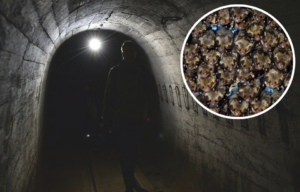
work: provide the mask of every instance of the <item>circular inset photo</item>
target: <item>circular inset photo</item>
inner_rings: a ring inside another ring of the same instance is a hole
[[[287,32],[277,19],[268,13],[256,7],[245,5],[229,5],[215,9],[208,13],[198,20],[190,30],[186,37],[182,49],[181,56],[181,70],[185,85],[191,95],[197,103],[215,115],[231,119],[246,119],[257,116],[266,112],[276,105],[284,96],[290,87],[294,75],[295,67],[295,56],[292,42]]]

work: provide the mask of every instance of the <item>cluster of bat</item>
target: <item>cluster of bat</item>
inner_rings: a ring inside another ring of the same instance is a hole
[[[256,114],[266,109],[278,100],[288,85],[291,77],[291,73],[293,69],[291,47],[286,35],[277,23],[265,14],[253,9],[237,7],[219,10],[211,14],[197,24],[190,35],[184,48],[183,63],[183,67],[185,78],[189,87],[199,101],[212,110],[218,113],[230,116],[243,116]]]

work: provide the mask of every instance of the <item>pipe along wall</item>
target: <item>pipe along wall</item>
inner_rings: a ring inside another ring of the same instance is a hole
[[[2,0],[0,10],[0,136],[0,191],[31,191],[34,185],[37,169],[40,145],[42,139],[44,110],[43,106],[49,65],[54,54],[62,43],[79,32],[95,29],[113,30],[125,34],[135,40],[147,54],[158,89],[160,98],[160,112],[161,126],[164,131],[164,137],[168,145],[168,150],[176,153],[174,163],[181,166],[174,168],[172,173],[178,173],[177,178],[186,178],[191,186],[191,191],[195,191],[200,184],[205,190],[205,183],[217,186],[220,191],[299,191],[300,152],[299,99],[299,70],[296,66],[295,77],[291,87],[283,100],[274,108],[267,113],[258,117],[247,120],[226,120],[213,115],[198,106],[186,92],[180,70],[180,54],[182,45],[188,31],[199,18],[209,11],[220,6],[235,3],[242,3],[238,1],[185,1],[173,0],[151,1],[93,1],[89,0],[83,1],[46,1],[32,0],[16,1]],[[299,54],[299,23],[297,6],[295,1],[262,1],[250,0],[246,3],[261,8],[276,17],[288,31],[294,45],[296,53],[296,59]],[[161,19],[173,16],[183,18],[178,21]],[[188,163],[189,169],[176,162],[183,162]],[[198,177],[192,177],[188,170],[193,170]]]

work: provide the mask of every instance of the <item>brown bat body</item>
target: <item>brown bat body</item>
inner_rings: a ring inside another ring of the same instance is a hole
[[[248,16],[249,12],[246,8],[237,7],[233,7],[231,11],[232,11],[232,15],[235,22],[238,23],[242,22],[247,16]]]
[[[196,84],[194,80],[190,78],[187,80],[187,83],[189,87],[191,90],[191,91],[195,91],[196,87]]]
[[[213,30],[210,30],[206,32],[203,36],[199,38],[199,44],[201,47],[201,52],[205,52],[209,49],[214,48],[215,44],[215,32],[214,34]]]
[[[195,72],[196,72],[195,68],[190,69],[188,68],[187,68],[184,73],[185,73],[186,78],[191,79],[189,78],[194,78],[195,76]]]
[[[284,77],[282,72],[276,69],[270,69],[266,74],[265,78],[265,82],[267,86],[273,89],[278,88],[280,87],[283,82],[283,79]]]
[[[215,50],[211,50],[208,52],[204,52],[202,53],[202,57],[205,63],[207,63],[211,66],[215,64],[219,61],[221,55],[220,52],[219,52]]]
[[[253,85],[247,84],[249,85],[244,85],[240,86],[238,92],[239,96],[243,98],[246,102],[251,102],[254,98],[258,96],[260,88],[260,83],[259,79],[255,79],[253,82],[255,83]]]
[[[271,96],[272,98],[272,104],[273,104],[282,96],[283,92],[281,91],[274,91]]]
[[[238,25],[238,29],[240,30],[244,30],[247,29],[252,21],[249,17],[247,18],[242,22],[241,21]]]
[[[269,25],[267,25],[265,30],[264,33],[263,39],[261,41],[262,46],[263,44],[263,48],[267,50],[276,47],[278,40],[277,42],[277,38],[274,32],[274,29]]]
[[[200,78],[205,78],[209,76],[209,74],[210,76],[213,70],[213,67],[208,65],[209,64],[203,64],[199,66],[198,69],[197,73]]]
[[[235,48],[238,53],[242,56],[244,56],[249,53],[252,49],[254,44],[251,42],[249,40],[244,31],[240,31],[235,38],[234,41]]]
[[[253,60],[255,65],[255,69],[258,70],[264,70],[266,68],[270,68],[271,62],[271,58],[269,54],[270,53],[263,52],[263,50],[259,49],[255,49],[253,53]]]
[[[267,92],[263,91],[259,100],[253,100],[250,105],[251,107],[252,112],[254,113],[258,113],[265,110],[270,106],[271,102],[271,95]]]
[[[263,33],[264,25],[265,24],[261,21],[262,22],[252,22],[248,27],[246,31],[247,31],[247,35],[251,37],[251,40],[259,41],[261,40],[260,37]]]
[[[219,10],[218,15],[218,23],[221,25],[227,25],[231,22],[229,10],[230,9],[227,8]]]
[[[252,66],[252,57],[248,55],[249,56],[245,56],[240,59],[241,68],[244,72],[248,72],[253,70],[254,68],[254,66]]]
[[[290,65],[292,58],[292,51],[288,50],[290,49],[284,48],[286,49],[276,47],[274,50],[273,54],[274,56],[274,60],[276,65],[279,70],[283,70],[289,65]]]
[[[216,24],[217,22],[217,14],[215,13],[211,13],[211,14],[207,16],[204,20],[204,21],[209,27],[209,24]]]
[[[250,71],[238,70],[238,76],[240,83],[245,84],[246,82],[247,81],[253,79],[255,77],[253,72]]]
[[[269,18],[268,22],[268,26],[269,25],[273,28],[279,28],[279,26],[276,22],[276,21]]]
[[[185,57],[185,65],[187,68],[194,67],[198,64],[200,60],[200,56],[197,56],[191,59],[186,56]]]
[[[249,103],[243,100],[239,100],[237,94],[233,94],[230,98],[229,103],[229,108],[231,112],[232,116],[236,116],[237,117],[242,115],[243,114],[247,114],[249,105]]]
[[[221,66],[228,69],[229,71],[233,71],[234,67],[235,68],[237,61],[237,52],[236,54],[233,50],[231,54],[222,54],[221,58],[220,63]]]
[[[184,57],[185,55],[187,59],[188,57],[188,60],[194,59],[193,58],[197,55],[198,51],[198,45],[196,44],[189,44],[191,45],[186,45],[184,51]]]
[[[233,34],[231,31],[225,29],[225,28],[222,27],[218,29],[216,36],[216,43],[218,47],[218,51],[220,52],[224,52],[226,48],[227,49],[231,49],[232,48]]]
[[[226,92],[226,88],[223,86],[217,86],[215,90],[216,91],[211,90],[207,92],[204,93],[204,99],[206,102],[210,102],[209,105],[210,108],[214,107],[218,107],[217,105],[223,98]]]
[[[194,78],[195,76],[196,71],[197,67],[196,63],[198,63],[196,62],[200,60],[196,57],[193,60],[189,61],[185,62],[187,63],[183,65],[185,65],[185,75],[189,78]]]
[[[291,47],[290,44],[289,40],[287,38],[283,32],[278,32],[277,30],[278,34],[277,32],[277,37],[280,49],[281,48],[289,48]]]
[[[266,16],[265,14],[261,12],[254,9],[253,13],[253,17],[254,21],[258,22],[262,21],[263,22],[265,20]]]
[[[233,83],[234,83],[235,77],[235,71],[232,71],[231,73],[231,71],[219,69],[218,72],[219,75],[220,73],[219,84],[223,86],[225,85],[229,85]]]
[[[193,37],[192,41],[193,43],[197,43],[199,42],[198,38],[203,35],[203,34],[207,29],[207,25],[202,22],[199,22],[195,27],[192,32],[192,39]]]
[[[198,87],[205,92],[208,92],[215,86],[216,82],[216,78],[212,76],[208,76],[207,78],[202,78],[199,76],[198,75],[197,82],[197,87]]]

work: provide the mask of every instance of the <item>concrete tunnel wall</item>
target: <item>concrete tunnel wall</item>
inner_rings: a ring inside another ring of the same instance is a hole
[[[160,89],[161,103],[161,113],[166,139],[172,143],[173,148],[186,156],[193,167],[204,177],[215,178],[221,188],[229,188],[233,191],[296,191],[300,168],[299,161],[299,139],[300,134],[299,123],[299,84],[299,71],[297,67],[293,84],[285,98],[273,109],[264,115],[247,120],[239,121],[227,120],[214,116],[195,104],[190,96],[186,96],[180,70],[180,51],[187,32],[200,17],[209,11],[220,6],[235,3],[243,3],[239,1],[180,1],[176,0],[150,1],[143,0],[135,1],[103,1],[91,0],[81,1],[77,0],[61,1],[55,0],[51,1],[29,0],[17,1],[1,0],[0,13],[0,134],[0,191],[31,191],[30,184],[34,180],[37,164],[38,149],[42,130],[41,123],[43,99],[48,66],[54,53],[61,43],[75,34],[85,30],[101,28],[115,30],[128,35],[135,39],[148,54],[156,81]],[[299,23],[297,6],[294,1],[274,1],[270,2],[255,0],[249,0],[244,3],[262,8],[276,17],[284,26],[292,39],[296,52],[299,47]],[[161,17],[178,16],[184,18],[179,21],[168,21],[165,25],[161,24]],[[172,101],[170,90],[173,94],[174,105]],[[166,102],[165,92],[168,96],[168,102]],[[202,182],[197,178],[193,179],[197,182]],[[177,105],[180,98],[181,106]]]

